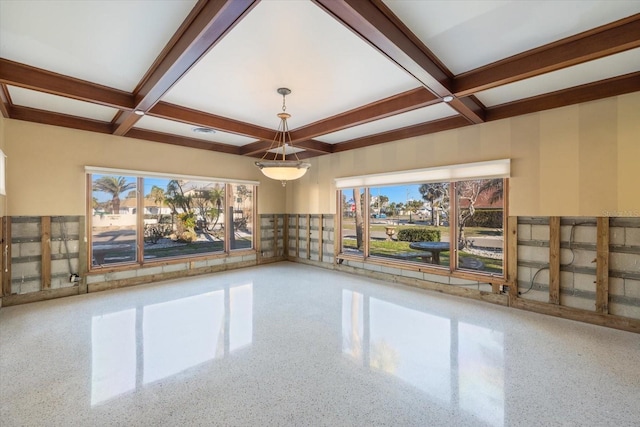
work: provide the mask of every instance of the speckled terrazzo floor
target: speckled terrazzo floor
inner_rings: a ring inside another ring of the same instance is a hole
[[[640,335],[535,314],[409,288],[386,285],[382,282],[291,263],[278,264],[0,309],[0,426],[198,425],[387,426],[537,426],[546,425],[627,426],[640,425]]]

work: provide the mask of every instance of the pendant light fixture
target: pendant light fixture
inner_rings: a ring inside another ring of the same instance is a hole
[[[306,173],[311,164],[300,160],[295,152],[287,123],[287,119],[292,116],[286,112],[285,96],[291,94],[291,90],[287,88],[280,88],[276,91],[283,96],[282,111],[276,115],[281,119],[274,139],[269,150],[264,155],[261,160],[255,163],[265,176],[272,179],[281,181],[284,187],[287,181],[299,179]],[[276,155],[275,160],[266,160],[268,153],[275,151]],[[288,147],[296,159],[286,160]]]

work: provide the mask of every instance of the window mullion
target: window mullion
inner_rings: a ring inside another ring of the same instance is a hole
[[[369,187],[365,187],[364,191],[362,207],[363,223],[363,255],[366,260],[370,255],[370,243],[369,239],[370,215],[369,211],[370,197],[370,191]]]
[[[451,272],[455,271],[457,269],[458,249],[458,236],[457,232],[458,228],[458,211],[457,188],[455,182],[450,182],[449,185],[449,233],[450,247],[449,268]]]
[[[136,199],[137,212],[136,219],[136,227],[137,231],[136,236],[136,245],[137,261],[141,266],[144,262],[144,192],[143,190],[144,180],[141,176],[137,178]]]

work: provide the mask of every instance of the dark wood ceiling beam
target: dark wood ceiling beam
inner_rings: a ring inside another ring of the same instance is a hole
[[[175,85],[184,74],[196,64],[201,57],[205,54],[219,41],[257,4],[258,0],[221,0],[206,2],[203,6],[201,1],[196,7],[202,8],[191,24],[187,27],[162,60],[155,62],[153,71],[149,72],[135,94],[135,110],[147,111],[151,109],[171,87]],[[127,111],[119,116],[114,122],[114,135],[125,135],[135,124],[140,117],[132,112]]]
[[[6,118],[10,118],[11,100],[6,85],[0,83],[0,114]]]
[[[293,130],[291,132],[291,136],[294,143],[362,124],[367,123],[441,102],[441,100],[424,87],[416,88],[366,105],[328,118]]]
[[[196,138],[190,138],[169,134],[141,129],[133,129],[124,136],[130,138],[134,138],[156,142],[180,146],[225,153],[239,155],[239,147],[220,143],[204,141]]]
[[[532,50],[517,55],[460,75],[454,78],[454,91],[456,96],[461,97],[481,91],[593,60],[635,48],[640,47],[640,13],[632,16]]]
[[[258,141],[253,143],[247,144],[241,147],[240,148],[240,154],[247,156],[258,156],[263,153],[272,148],[273,141],[266,141]]]
[[[493,121],[546,110],[605,98],[640,91],[640,72],[633,73],[575,87],[512,102],[488,108],[486,115],[487,121]]]
[[[483,105],[473,97],[466,97],[462,98],[455,98],[448,104],[456,111],[466,118],[472,123],[477,124],[481,123],[485,121],[485,110]]]
[[[247,156],[260,157],[264,155],[264,153],[273,148],[273,141],[258,141],[241,147],[240,148],[240,154]],[[308,151],[323,154],[327,154],[333,152],[333,145],[319,141],[313,140],[306,140],[293,144],[298,148],[302,148]]]
[[[311,151],[306,151],[304,152],[297,153],[297,156],[292,154],[286,156],[284,160],[303,160],[320,156],[328,153],[323,153]],[[253,157],[257,159],[264,160],[281,160],[281,155],[274,153],[268,153],[260,155],[256,153],[249,156],[249,157]]]
[[[359,138],[334,145],[333,153],[335,153],[379,144],[424,135],[454,129],[470,125],[472,124],[466,118],[459,116],[452,117],[417,125],[391,131],[375,135]]]
[[[105,122],[73,116],[45,111],[31,108],[13,105],[11,108],[11,118],[13,119],[69,128],[107,134],[111,133],[111,123]]]
[[[405,70],[436,95],[441,98],[453,95],[452,87],[453,81],[450,72],[423,46],[419,45],[417,39],[386,6],[379,0],[368,1],[356,0],[313,0],[316,4],[397,64]],[[484,114],[482,106],[472,100],[456,100],[449,104],[472,123],[481,123],[484,119]]]
[[[147,113],[151,116],[180,122],[196,126],[205,127],[240,135],[258,139],[271,139],[275,136],[275,131],[270,129],[231,119],[176,105],[163,102],[159,102]]]
[[[356,0],[312,0],[318,5],[370,44],[399,65],[436,94],[441,97],[451,94],[449,89],[450,83],[450,76],[444,71],[415,44],[389,17],[387,13],[383,12],[384,5],[368,1]]]
[[[5,84],[88,102],[125,110],[132,110],[134,106],[134,97],[129,93],[82,80],[33,67],[5,59],[0,58],[0,82]]]
[[[295,147],[299,148],[303,148],[306,150],[324,154],[331,153],[333,149],[333,145],[323,142],[311,139],[310,140],[300,141],[295,143]]]

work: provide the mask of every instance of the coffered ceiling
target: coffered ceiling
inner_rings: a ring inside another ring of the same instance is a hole
[[[286,99],[292,138],[302,159],[485,122],[640,90],[640,0],[588,1],[227,0],[99,1],[58,1],[0,0],[0,111],[4,117],[240,155],[262,157],[271,145],[283,101],[276,88],[287,87],[293,91]],[[213,133],[194,132],[195,128],[214,129]]]

